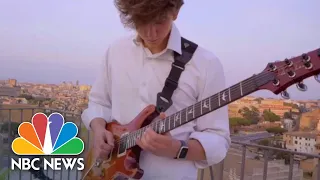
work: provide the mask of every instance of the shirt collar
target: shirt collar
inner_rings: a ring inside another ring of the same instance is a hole
[[[174,51],[181,55],[182,54],[181,43],[181,36],[179,31],[175,24],[173,22],[172,26],[168,42],[166,50],[167,49],[169,49]],[[134,35],[133,41],[135,45],[140,46],[141,44],[141,40],[139,36],[137,34],[135,37]]]

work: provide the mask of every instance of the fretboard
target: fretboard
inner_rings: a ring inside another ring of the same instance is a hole
[[[151,127],[154,131],[160,134],[165,133],[178,127],[182,125],[192,121],[204,115],[220,108],[229,104],[230,103],[250,94],[258,90],[258,87],[269,82],[272,77],[269,73],[265,73],[263,74],[255,75],[230,87],[219,92],[196,103],[173,114],[169,116],[162,120],[157,120],[142,128],[132,132],[122,138],[120,142],[120,149],[127,149],[132,147],[136,145],[135,139],[139,138],[140,139],[142,135],[146,130],[146,129]]]

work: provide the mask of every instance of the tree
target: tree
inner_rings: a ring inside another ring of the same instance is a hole
[[[271,122],[280,121],[281,117],[280,119],[280,116],[277,115],[271,111],[265,110],[264,109],[263,116],[264,120],[267,121]]]
[[[235,126],[240,126],[244,125],[242,126],[247,126],[251,124],[250,120],[249,120],[242,118],[236,117],[232,117],[234,118],[229,118],[229,122],[230,126],[234,127]]]
[[[269,139],[263,139],[259,141],[258,144],[264,146],[269,146],[271,143]]]
[[[285,120],[286,119],[293,119],[292,116],[292,112],[285,112],[283,116]]]
[[[32,95],[25,94],[21,94],[21,95],[17,97],[21,98],[25,98],[27,100],[33,100],[34,99]]]
[[[279,134],[284,134],[282,133],[287,132],[287,130],[283,128],[279,127],[270,127],[272,128],[267,128],[266,131],[270,133]]]
[[[260,104],[261,104],[261,101],[265,99],[260,97],[253,100],[256,101]]]
[[[258,109],[255,107],[253,106],[252,105],[250,110],[248,107],[245,107],[239,110],[239,113],[244,117],[242,118],[250,120],[252,124],[257,124],[260,119],[260,113]]]
[[[289,103],[284,102],[283,105],[285,106],[289,106],[293,108],[299,109],[299,106],[297,104]]]

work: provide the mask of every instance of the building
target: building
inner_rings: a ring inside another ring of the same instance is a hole
[[[90,91],[91,87],[92,86],[86,85],[80,85],[80,91]]]
[[[273,99],[265,99],[263,100],[262,100],[260,105],[259,108],[260,112],[263,113],[263,111],[268,110],[270,110],[277,115],[281,117],[283,117],[284,113],[287,112],[291,111],[294,108],[290,106],[285,106],[283,100]]]
[[[9,86],[14,87],[18,86],[17,85],[17,80],[15,79],[8,79],[8,82]]]
[[[18,86],[14,87],[4,86],[0,86],[0,96],[16,97],[20,96],[21,92],[21,87]]]
[[[318,133],[316,132],[307,132],[295,131],[293,132],[289,132],[284,134],[283,136],[283,140],[285,144],[286,149],[288,149],[294,151],[308,153],[315,153],[316,149],[315,145],[316,145]]]
[[[294,127],[294,120],[290,119],[284,119],[283,124],[283,128],[284,128],[289,131],[291,131]]]
[[[4,80],[0,80],[0,86],[4,86],[6,83],[6,81]]]
[[[312,130],[316,130],[317,128],[318,123],[320,118],[320,109],[318,109],[313,111],[307,112],[302,114],[300,120],[300,127],[299,125],[300,130],[307,129]]]

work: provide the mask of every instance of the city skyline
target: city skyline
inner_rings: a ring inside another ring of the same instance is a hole
[[[0,10],[0,64],[0,79],[14,78],[21,82],[52,83],[56,84],[65,81],[79,81],[85,84],[93,84],[96,72],[109,44],[118,38],[133,33],[122,27],[112,1],[97,1],[93,2],[81,1],[63,1],[45,2],[36,0],[31,2],[6,1],[1,3]],[[267,63],[298,55],[319,48],[320,30],[320,23],[316,17],[320,17],[320,13],[317,9],[320,5],[320,1],[312,0],[307,3],[296,0],[292,0],[260,2],[244,1],[239,2],[229,1],[219,2],[204,0],[200,3],[187,0],[176,23],[183,35],[215,53],[222,62],[226,75],[227,85],[230,86],[244,79],[260,72],[266,67]],[[318,91],[320,85],[311,78],[305,81],[309,88],[307,92],[299,92],[294,86],[288,89],[293,99],[320,99]],[[263,96],[278,97],[269,92],[262,91],[254,94]]]

